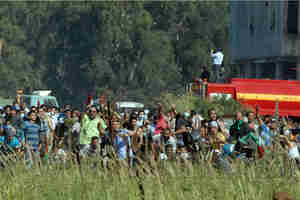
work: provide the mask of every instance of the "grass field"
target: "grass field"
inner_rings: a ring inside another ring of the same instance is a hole
[[[192,164],[187,165],[171,163],[161,163],[152,167],[152,173],[147,173],[140,174],[140,178],[134,177],[135,172],[129,173],[128,169],[116,167],[109,171],[100,168],[96,170],[87,167],[87,165],[82,165],[81,171],[76,165],[68,168],[57,167],[47,168],[48,167],[26,170],[22,164],[17,165],[1,172],[0,187],[0,199],[6,199],[17,200],[21,199],[28,200],[73,200],[78,199],[93,200],[97,199],[110,200],[123,199],[134,200],[138,199],[165,200],[180,200],[184,199],[193,200],[211,200],[215,199],[222,200],[231,200],[235,199],[245,200],[249,199],[262,200],[272,199],[273,191],[287,191],[296,199],[300,199],[300,178],[297,173],[290,168],[287,170],[283,170],[281,159],[277,159],[268,164],[263,160],[256,165],[248,168],[240,164],[235,164],[233,174],[228,174],[216,170],[206,163]],[[144,196],[141,195],[140,182],[144,189]],[[150,168],[144,169],[149,172]]]

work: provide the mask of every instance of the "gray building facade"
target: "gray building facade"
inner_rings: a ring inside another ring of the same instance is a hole
[[[241,77],[248,78],[255,78],[293,80],[300,80],[300,0],[262,1],[236,1],[232,0],[230,3],[230,37],[229,41],[230,49],[230,60],[232,64],[238,64],[240,67]]]

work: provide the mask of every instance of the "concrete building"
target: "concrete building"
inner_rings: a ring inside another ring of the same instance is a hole
[[[283,79],[300,80],[300,11],[299,0],[263,1],[257,1],[245,0],[243,1],[230,1],[230,51],[230,59],[232,64],[238,64],[240,67],[241,77],[250,78]]]

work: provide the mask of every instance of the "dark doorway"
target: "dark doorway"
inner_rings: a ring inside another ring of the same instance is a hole
[[[288,33],[294,34],[298,34],[298,27],[299,9],[299,0],[288,0],[288,8],[287,25]]]
[[[284,80],[296,80],[297,68],[297,64],[294,62],[285,62],[283,63],[284,75]]]

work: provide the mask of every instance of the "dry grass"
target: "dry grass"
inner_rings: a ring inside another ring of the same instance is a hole
[[[147,165],[140,166],[145,169],[140,171],[140,177],[136,178],[134,170],[129,171],[125,168],[121,168],[117,165],[114,165],[113,169],[107,171],[99,167],[95,170],[83,164],[81,170],[75,166],[66,167],[60,166],[55,166],[26,170],[23,164],[19,163],[11,171],[3,170],[1,173],[0,185],[1,189],[0,195],[0,199],[48,200],[73,200],[78,199],[93,200],[98,199],[105,200],[128,199],[133,200],[138,199],[142,199],[140,184],[142,184],[144,191],[144,199],[163,200],[180,200],[184,199],[195,200],[211,200],[215,199],[226,200],[251,200],[263,200],[272,199],[272,195],[274,191],[283,191],[287,192],[296,199],[300,197],[300,187],[299,178],[294,168],[283,169],[283,161],[279,158],[268,163],[267,160],[261,160],[255,166],[247,167],[241,164],[235,164],[233,174],[228,174],[216,170],[206,163],[187,165],[166,162],[153,165],[151,168]]]

